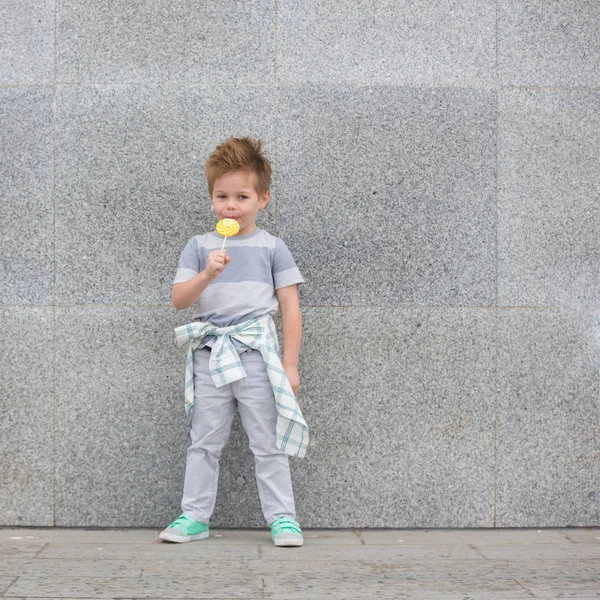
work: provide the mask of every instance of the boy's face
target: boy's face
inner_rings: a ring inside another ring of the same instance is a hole
[[[256,218],[259,210],[263,209],[269,201],[270,191],[260,198],[255,190],[255,174],[239,171],[234,171],[223,175],[214,182],[213,191],[211,200],[218,219],[227,218],[232,218],[238,221],[240,228],[238,235],[250,233],[256,229]]]

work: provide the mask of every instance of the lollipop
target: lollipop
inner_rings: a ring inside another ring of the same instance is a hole
[[[217,223],[216,228],[217,232],[224,237],[223,244],[221,250],[225,247],[227,237],[234,236],[238,233],[240,229],[240,225],[235,219],[227,218],[223,218]]]

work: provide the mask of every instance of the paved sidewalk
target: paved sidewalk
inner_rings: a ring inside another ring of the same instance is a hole
[[[483,600],[549,598],[574,598],[581,600],[600,598],[600,528],[553,529],[304,530],[305,544],[300,548],[277,548],[272,544],[269,530],[212,530],[210,539],[182,544],[169,544],[157,540],[158,530],[124,529],[105,530],[0,528],[0,597],[15,598],[192,598],[300,600],[375,599]]]

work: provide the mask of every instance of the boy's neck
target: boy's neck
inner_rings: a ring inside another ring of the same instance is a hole
[[[256,223],[252,223],[254,224],[247,226],[251,229],[247,229],[244,231],[240,231],[238,235],[243,236],[249,234],[253,232],[257,229],[257,227]]]

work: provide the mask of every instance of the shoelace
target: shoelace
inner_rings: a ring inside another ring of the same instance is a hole
[[[301,533],[300,527],[298,523],[292,519],[286,517],[282,517],[274,522],[271,527],[273,528],[273,534],[277,535],[282,532],[286,532]]]

